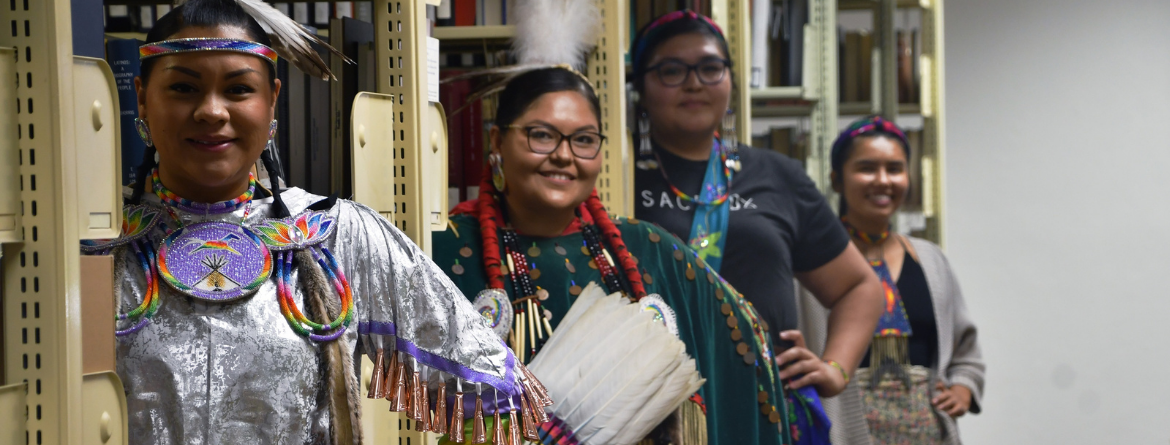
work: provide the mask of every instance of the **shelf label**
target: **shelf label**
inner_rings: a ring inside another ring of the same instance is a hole
[[[440,55],[439,48],[439,40],[433,37],[427,37],[427,70],[428,100],[431,102],[439,102],[439,59]]]

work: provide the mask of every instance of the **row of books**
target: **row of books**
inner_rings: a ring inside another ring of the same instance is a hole
[[[865,30],[839,33],[839,97],[841,102],[870,102],[874,96],[873,78],[878,66],[874,50],[877,37]],[[919,103],[920,84],[919,61],[921,50],[919,45],[918,30],[897,30],[896,35],[897,72],[896,79],[899,103]]]
[[[492,26],[515,24],[515,6],[516,0],[442,0],[441,4],[433,11],[436,26]]]
[[[373,1],[333,1],[331,2],[277,2],[272,5],[298,22],[305,25],[323,29],[329,26],[332,19],[353,18],[367,22],[373,23]],[[154,5],[105,5],[105,29],[107,33],[147,32],[152,28],[157,19],[170,12],[173,8],[170,3],[161,3]]]

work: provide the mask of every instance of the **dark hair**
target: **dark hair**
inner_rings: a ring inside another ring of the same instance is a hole
[[[252,41],[271,47],[271,41],[262,26],[254,19],[234,0],[189,0],[182,5],[176,7],[157,21],[146,37],[146,43],[153,43],[166,40],[188,27],[207,27],[230,26],[243,29]],[[141,62],[140,76],[144,85],[147,83],[153,66],[157,59],[152,58]],[[269,85],[275,88],[276,71],[270,64],[266,64],[268,68]]]
[[[671,21],[654,27],[656,21],[652,21],[641,29],[633,43],[631,52],[634,77],[634,85],[637,90],[641,91],[646,70],[650,61],[657,50],[663,43],[679,35],[692,34],[698,34],[715,39],[719,44],[725,58],[731,61],[729,46],[724,37],[710,25],[700,18],[684,18]],[[729,65],[729,69],[733,69],[733,65]],[[654,31],[647,35],[650,30]]]
[[[504,128],[511,124],[525,112],[538,99],[545,94],[564,91],[573,91],[582,95],[589,103],[600,127],[601,117],[599,100],[592,87],[582,75],[564,68],[554,67],[530,71],[513,78],[499,95],[495,123],[499,128]]]

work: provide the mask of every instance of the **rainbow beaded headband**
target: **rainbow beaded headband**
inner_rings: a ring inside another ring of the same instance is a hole
[[[171,54],[201,51],[228,51],[259,56],[269,61],[275,69],[278,56],[276,51],[265,45],[255,42],[244,40],[225,38],[183,38],[150,43],[140,46],[140,60],[145,60],[155,57]]]
[[[842,131],[832,146],[830,154],[833,171],[839,171],[845,160],[844,158],[847,147],[851,146],[854,139],[864,134],[877,132],[889,135],[898,139],[909,158],[911,148],[905,133],[892,122],[875,115],[858,120]]]
[[[713,20],[708,17],[690,10],[679,10],[663,15],[644,27],[636,41],[631,55],[635,67],[638,66],[638,60],[643,57],[650,38],[657,29],[668,23],[683,19],[697,20],[709,26],[721,39],[725,38],[721,29]]]

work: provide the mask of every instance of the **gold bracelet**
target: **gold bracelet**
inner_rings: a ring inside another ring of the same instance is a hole
[[[844,379],[846,386],[850,381],[850,377],[841,365],[837,362],[833,360],[826,360],[824,362],[840,371]]]

